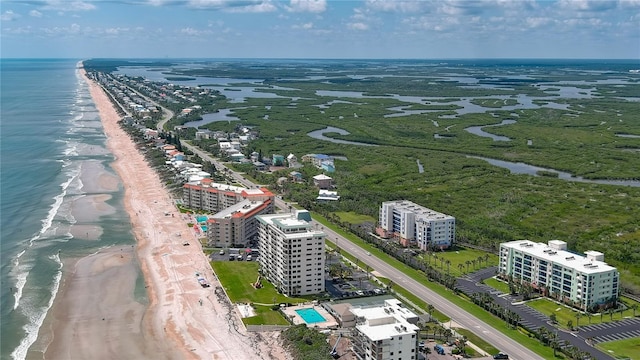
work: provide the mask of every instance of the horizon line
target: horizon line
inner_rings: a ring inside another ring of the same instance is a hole
[[[409,57],[405,58],[400,57],[396,58],[378,58],[374,57],[368,58],[364,57],[358,58],[335,58],[331,57],[321,58],[311,57],[307,58],[299,57],[90,57],[86,58],[68,57],[0,57],[0,60],[75,60],[79,61],[90,60],[137,60],[141,59],[148,60],[340,60],[345,61],[364,60],[391,61],[389,60],[402,61],[430,61],[473,60],[592,60],[599,60],[636,61],[640,64],[640,58],[576,58],[532,57],[454,57],[432,58],[413,58]]]

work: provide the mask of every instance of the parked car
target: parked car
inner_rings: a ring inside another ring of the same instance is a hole
[[[500,353],[494,355],[493,358],[496,359],[509,359],[509,356],[506,354],[500,352]]]
[[[225,253],[224,249],[221,249],[219,253],[220,255],[224,255]]]
[[[251,261],[252,259],[252,255],[247,255],[246,260],[247,261]]]

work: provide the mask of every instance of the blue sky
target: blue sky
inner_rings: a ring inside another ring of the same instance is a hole
[[[449,58],[615,58],[640,59],[640,0],[467,0],[407,1],[375,0],[345,1],[317,0],[74,0],[0,0],[1,57],[54,58],[136,57],[141,58],[422,58],[430,59]]]

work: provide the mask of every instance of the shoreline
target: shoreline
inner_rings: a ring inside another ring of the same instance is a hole
[[[68,272],[63,279],[59,293],[43,327],[36,346],[29,351],[28,358],[36,358],[35,353],[42,354],[44,359],[75,358],[114,358],[203,359],[291,359],[290,355],[283,349],[277,332],[259,333],[247,333],[244,326],[231,326],[241,322],[237,309],[228,305],[228,299],[219,297],[221,287],[196,236],[186,225],[158,175],[148,164],[129,136],[119,125],[120,118],[106,92],[96,83],[87,77],[83,68],[79,72],[86,82],[99,114],[107,140],[107,147],[116,159],[111,165],[121,180],[124,190],[124,205],[137,243],[129,248],[118,246],[102,249],[96,253],[82,258],[65,260]],[[138,266],[142,274],[149,304],[141,304],[134,297]],[[209,281],[211,288],[201,288],[194,273],[199,273]],[[106,228],[104,233],[92,236],[109,236]],[[185,241],[192,246],[182,246]]]

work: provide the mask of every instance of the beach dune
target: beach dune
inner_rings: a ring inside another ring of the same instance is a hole
[[[85,76],[103,125],[108,147],[117,160],[111,165],[123,182],[125,193],[125,207],[130,218],[136,242],[134,249],[109,248],[77,261],[65,278],[48,320],[49,335],[45,335],[44,359],[219,359],[237,360],[244,359],[291,359],[290,355],[283,349],[276,333],[247,333],[235,308],[228,301],[203,252],[199,241],[183,220],[159,178],[136,148],[134,143],[118,124],[120,118],[103,89]],[[141,303],[135,296],[136,283],[147,291],[149,303]],[[203,289],[198,283],[196,273],[207,278],[212,287]],[[136,282],[138,265],[142,271],[144,282]],[[189,242],[190,246],[183,246],[183,242]]]

